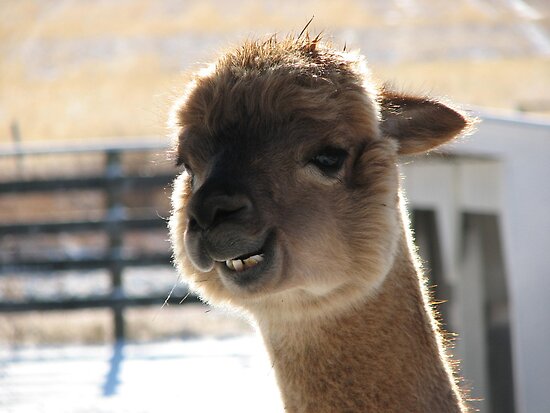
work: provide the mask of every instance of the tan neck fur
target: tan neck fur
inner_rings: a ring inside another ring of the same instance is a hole
[[[320,319],[316,322],[301,323],[294,321],[285,325],[273,324],[266,320],[260,323],[260,328],[273,363],[287,412],[337,413],[342,412],[465,412],[456,385],[451,382],[448,365],[442,350],[430,311],[425,302],[420,281],[404,239],[392,269],[376,295],[367,299],[364,303],[332,319]]]

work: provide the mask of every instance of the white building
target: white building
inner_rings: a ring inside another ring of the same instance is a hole
[[[550,123],[530,119],[491,116],[481,113],[477,132],[462,141],[444,147],[445,155],[437,154],[414,159],[404,164],[405,187],[417,231],[416,236],[421,255],[428,261],[430,279],[436,284],[435,299],[449,300],[440,306],[449,331],[458,333],[454,354],[461,362],[462,375],[473,389],[470,397],[484,399],[473,404],[483,412],[500,412],[536,413],[550,411]]]

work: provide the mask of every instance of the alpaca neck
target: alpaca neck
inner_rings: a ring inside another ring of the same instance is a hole
[[[426,305],[419,279],[407,248],[402,247],[392,269],[376,294],[357,306],[332,318],[327,317],[316,321],[281,323],[260,322],[260,329],[270,353],[287,413],[302,412],[458,412],[465,411],[441,350],[430,311]]]

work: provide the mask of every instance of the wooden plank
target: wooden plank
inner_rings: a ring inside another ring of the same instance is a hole
[[[90,270],[107,268],[115,261],[108,256],[90,257],[84,257],[72,260],[70,259],[16,260],[9,262],[4,262],[0,263],[0,276],[7,274],[5,273],[27,272],[31,273],[36,272],[62,271],[73,270]],[[125,267],[130,266],[136,266],[171,265],[171,254],[159,253],[153,254],[142,255],[138,257],[121,257],[119,262],[121,266]]]
[[[114,138],[91,139],[87,139],[85,144],[79,143],[75,143],[75,141],[57,142],[53,144],[48,140],[34,144],[30,143],[16,147],[13,145],[0,145],[0,157],[31,156],[69,155],[91,153],[119,152],[123,153],[132,152],[159,152],[164,153],[169,147],[167,140],[163,138],[155,137],[146,137],[130,140],[113,137]]]
[[[108,226],[113,224],[109,219],[94,219],[96,220],[56,222],[43,222],[0,225],[0,236],[5,235],[29,235],[44,234],[67,233],[94,231],[103,231]],[[125,230],[148,229],[166,228],[167,223],[165,219],[156,216],[154,217],[128,218],[116,223]]]
[[[56,191],[99,189],[103,190],[109,184],[118,185],[120,190],[125,190],[148,187],[170,185],[176,174],[161,174],[163,175],[141,176],[120,176],[114,177],[100,176],[47,179],[41,180],[28,180],[0,182],[0,194],[11,193],[47,192]]]
[[[168,293],[163,295],[132,297],[117,297],[113,295],[99,296],[94,296],[78,299],[54,300],[31,300],[12,302],[0,302],[0,313],[4,312],[8,313],[38,311],[74,310],[96,308],[111,308],[115,306],[129,307],[130,306],[162,306],[165,302],[171,305],[175,305],[200,302],[197,296],[192,294],[179,295],[177,296],[173,295],[168,298]]]

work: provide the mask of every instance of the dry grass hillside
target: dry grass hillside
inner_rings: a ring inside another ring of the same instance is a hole
[[[360,49],[369,58],[377,79],[391,82],[403,88],[447,96],[466,104],[550,113],[550,18],[550,4],[541,0],[446,1],[442,0],[372,1],[346,0],[336,2],[327,0],[297,2],[266,0],[259,2],[248,0],[223,1],[135,0],[106,1],[68,0],[9,0],[0,2],[0,143],[10,142],[10,123],[17,121],[24,141],[80,139],[111,136],[164,135],[167,109],[182,87],[186,73],[212,58],[220,49],[245,37],[277,32],[283,34],[298,30],[315,14],[313,31],[323,31],[337,43]]]

